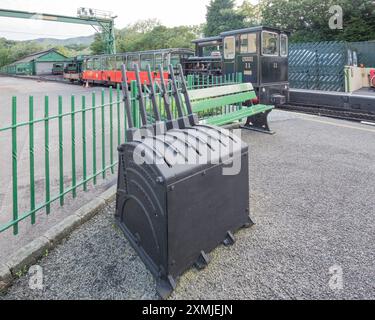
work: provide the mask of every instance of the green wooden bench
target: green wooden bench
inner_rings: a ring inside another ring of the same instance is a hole
[[[211,116],[204,120],[205,123],[212,125],[223,126],[243,119],[247,119],[246,124],[242,128],[271,134],[275,133],[270,130],[268,123],[268,116],[275,106],[258,104],[256,105],[244,106],[243,104],[257,98],[253,87],[251,83],[241,83],[243,84],[238,84],[194,90],[189,90],[188,93],[193,110],[194,113],[212,112],[213,113],[221,109],[221,114]]]

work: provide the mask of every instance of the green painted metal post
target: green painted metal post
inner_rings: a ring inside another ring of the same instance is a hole
[[[104,89],[102,89],[101,94],[101,116],[102,136],[102,176],[104,180],[106,177],[106,173],[105,169],[106,165],[105,148],[105,93]]]
[[[49,214],[50,212],[50,180],[50,167],[49,146],[49,100],[48,96],[45,96],[45,110],[44,114],[45,134],[45,193],[46,209],[46,213]]]
[[[86,97],[82,95],[82,155],[83,175],[83,182],[84,180],[83,186],[83,190],[87,192],[87,148],[86,127]]]
[[[93,165],[92,170],[93,168],[93,174],[94,178],[93,179],[93,184],[96,185],[97,183],[97,159],[96,146],[97,148],[96,141],[96,95],[94,91],[92,94],[92,140],[93,160]]]
[[[17,98],[13,96],[12,101],[12,176],[13,198],[13,219],[14,221],[18,220],[18,181],[17,158],[17,126],[16,128],[17,122]],[[16,222],[13,226],[13,231],[14,235],[18,235],[18,223]]]
[[[137,98],[138,92],[137,85],[136,81],[131,81],[131,105],[133,113],[134,125],[135,127],[139,128],[140,126],[140,119],[139,108]]]
[[[193,82],[193,75],[188,75],[187,78],[188,86],[189,90],[192,90],[193,88],[194,83]]]
[[[77,194],[76,187],[76,160],[75,147],[76,143],[75,138],[75,98],[72,94],[71,99],[71,149],[72,169],[72,185],[73,189],[72,190],[73,198],[76,198]]]
[[[114,165],[113,146],[113,90],[112,86],[110,86],[109,91],[109,96],[110,102],[109,106],[110,116],[110,159],[111,169],[111,173],[114,174]]]
[[[63,103],[62,96],[58,96],[58,115],[59,137],[59,180],[60,202],[60,206],[64,206],[64,169],[63,148]]]
[[[35,224],[36,220],[35,213],[36,204],[35,195],[35,165],[34,142],[34,101],[33,96],[30,96],[29,99],[29,154],[30,176],[30,208],[31,212],[33,212],[31,215],[31,224]]]

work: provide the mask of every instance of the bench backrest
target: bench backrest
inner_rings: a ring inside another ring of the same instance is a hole
[[[256,98],[256,94],[253,87],[251,83],[244,83],[240,84],[230,85],[194,90],[190,90],[189,93],[190,100],[192,104],[193,110],[194,112],[198,112],[207,110],[228,105],[232,105],[254,99]]]

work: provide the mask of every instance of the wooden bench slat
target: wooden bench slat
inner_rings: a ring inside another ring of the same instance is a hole
[[[197,101],[192,103],[193,111],[195,112],[199,112],[211,109],[228,105],[231,105],[257,98],[256,97],[256,95],[254,91],[250,91],[246,92],[230,95],[204,100]]]
[[[210,118],[206,120],[206,124],[221,126],[227,124],[232,123],[238,120],[247,118],[248,117],[254,115],[274,109],[274,106],[266,105],[254,105],[256,106],[249,107],[245,107],[237,111],[231,112]]]
[[[227,95],[232,94],[249,91],[254,91],[253,87],[251,83],[244,83],[240,84],[230,85],[225,86],[208,88],[203,89],[191,90],[188,92],[190,99],[192,102],[197,100],[204,99],[213,98]]]

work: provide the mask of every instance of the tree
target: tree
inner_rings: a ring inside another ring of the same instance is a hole
[[[101,33],[96,33],[94,39],[94,40],[90,47],[92,54],[96,55],[105,53],[105,50],[106,46],[103,38]]]
[[[263,0],[261,3],[261,12],[263,20],[263,24],[282,28],[292,31],[291,41],[295,42],[343,40],[344,41],[359,41],[375,39],[375,5],[373,0],[327,0],[323,1],[319,0]],[[329,21],[332,16],[328,9],[336,4],[343,8],[343,30],[338,29],[332,30],[329,26]]]
[[[206,24],[204,30],[205,36],[217,36],[222,32],[237,29],[243,28],[245,26],[244,21],[245,17],[242,12],[235,10],[234,0],[211,0],[209,5],[207,7]]]
[[[248,27],[257,26],[262,24],[261,9],[260,3],[256,4],[252,4],[249,0],[245,0],[242,4],[238,9],[238,11],[243,17],[244,15],[244,23],[246,27]]]
[[[39,51],[43,51],[44,47],[35,42],[29,41],[14,41],[8,40],[4,38],[0,38],[0,66],[6,65],[14,62],[26,56]]]

